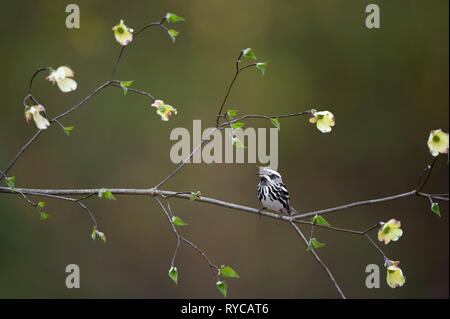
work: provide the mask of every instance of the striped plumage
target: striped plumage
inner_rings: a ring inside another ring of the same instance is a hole
[[[287,213],[291,216],[291,213],[296,211],[291,207],[289,192],[283,183],[281,175],[276,171],[266,167],[260,167],[259,170],[260,182],[257,188],[257,195],[263,206],[263,207],[280,213]]]

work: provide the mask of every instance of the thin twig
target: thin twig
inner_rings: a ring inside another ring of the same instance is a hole
[[[39,129],[33,136],[20,150],[9,164],[6,169],[3,170],[4,174],[7,174],[8,172],[11,168],[17,161],[21,156],[36,139],[41,134],[42,130]],[[3,175],[1,176],[0,177],[0,182],[3,178]]]
[[[420,173],[417,186],[416,188],[416,192],[419,193],[425,186],[429,178],[437,160],[437,157],[434,157],[432,163],[429,165]],[[427,173],[425,178],[422,184],[420,184],[420,183],[422,176],[425,172]]]
[[[89,208],[84,204],[77,199],[76,199],[69,197],[54,194],[48,193],[44,193],[40,192],[37,190],[29,190],[22,192],[21,189],[15,189],[14,192],[21,195],[34,206],[36,207],[37,205],[26,198],[24,194],[28,194],[30,195],[46,197],[56,199],[68,201],[76,203],[78,205],[84,209],[88,214],[92,221],[94,225],[95,229],[98,229],[98,224],[95,218]],[[1,190],[0,188],[0,194],[4,188],[3,186]]]
[[[89,100],[95,95],[108,86],[112,84],[111,83],[110,81],[107,81],[96,89],[90,94],[86,97],[80,102],[68,110],[61,114],[53,118],[50,122],[53,122],[62,118],[66,116],[74,111],[83,104]]]
[[[364,235],[371,243],[383,257],[385,261],[386,260],[388,259],[384,253],[380,248],[366,232]]]
[[[27,98],[29,97],[35,104],[39,104],[37,100],[35,98],[32,93],[32,85],[35,78],[39,73],[43,71],[49,70],[52,68],[48,67],[43,67],[36,70],[36,71],[32,76],[29,82],[29,92],[27,96]],[[25,105],[25,102],[24,103]]]
[[[122,46],[122,47],[119,54],[118,59],[117,57],[116,62],[115,64],[112,72],[109,78],[109,81],[111,81],[116,72],[118,66],[120,62],[122,56],[127,46]]]
[[[226,102],[228,98],[232,88],[237,78],[241,71],[250,67],[255,66],[256,66],[256,63],[253,63],[241,68],[239,68],[240,59],[243,55],[243,51],[241,50],[239,55],[235,62],[236,68],[236,69],[235,73],[229,85],[224,98],[219,109],[217,116],[216,123],[216,127],[219,127],[219,121],[222,116],[222,112]]]
[[[311,113],[310,109],[306,111],[288,114],[276,115],[269,116],[265,115],[245,115],[235,119],[222,123],[222,127],[223,126],[235,123],[248,118],[258,118],[270,120],[278,118],[285,118],[298,116],[302,115],[311,114]]]
[[[356,202],[352,203],[331,208],[316,211],[312,212],[295,215],[291,218],[296,219],[300,219],[316,215],[316,214],[320,214],[320,215],[333,212],[344,210],[355,207],[359,206],[372,205],[378,203],[384,202],[416,195],[416,190],[396,195],[386,197],[382,198]]]
[[[153,188],[157,189],[163,185],[170,179],[178,173],[186,164],[201,147],[214,133],[214,132],[218,130],[218,128],[213,128],[209,133],[206,138],[201,141],[194,149],[186,159],[173,171],[159,183]]]
[[[127,45],[122,47],[120,51],[119,55],[114,66],[113,70],[109,78],[110,82],[114,76],[116,72],[122,57],[125,50],[130,44]],[[151,23],[141,28],[133,34],[134,40],[138,35],[140,33],[150,27],[157,25],[162,25],[166,19],[165,17],[159,22],[157,22]]]
[[[132,88],[127,88],[127,92],[128,91],[139,94],[149,97],[153,102],[156,100],[150,93],[143,91]],[[111,81],[111,86],[120,87],[122,87],[120,83],[120,81],[114,80]]]
[[[166,215],[172,227],[172,229],[177,239],[177,245],[173,255],[171,263],[171,267],[173,267],[175,261],[176,255],[180,245],[180,241],[182,241],[186,243],[196,250],[205,260],[216,278],[218,282],[220,279],[218,272],[219,267],[212,263],[205,253],[205,252],[192,242],[187,239],[179,234],[175,226],[172,222],[171,217],[172,213],[167,211],[167,210],[161,202],[158,197],[155,197],[155,199],[159,205],[160,207]]]
[[[314,249],[309,250],[317,261],[327,273],[330,279],[338,292],[342,299],[346,299],[346,298],[336,280],[333,275],[329,269],[316,253]],[[307,247],[309,245],[308,241],[304,235],[298,227],[294,222],[295,221],[290,221],[290,223],[295,230],[305,243]]]

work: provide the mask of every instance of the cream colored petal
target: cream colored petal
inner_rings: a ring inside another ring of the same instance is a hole
[[[63,74],[64,74],[64,77],[74,77],[74,72],[69,67],[65,66],[60,66],[57,70],[58,73]]]
[[[431,131],[428,139],[427,144],[432,155],[436,157],[437,156],[441,153],[445,154],[448,153],[449,149],[449,135],[440,129],[437,130],[435,130]],[[438,141],[435,140],[435,137],[437,137]]]
[[[397,229],[401,227],[401,222],[394,219],[390,219],[385,225],[389,226],[392,229]]]
[[[379,237],[379,241],[383,241],[385,244],[385,245],[389,244],[389,243],[391,240],[392,239],[388,236],[384,234],[380,236]]]
[[[325,117],[327,117],[331,119],[335,118],[334,117],[334,116],[331,112],[327,111],[319,111],[321,112],[316,112],[313,114],[317,117],[320,117],[322,115]]]
[[[168,115],[163,112],[162,112],[158,109],[156,112],[157,114],[161,116],[161,120],[166,121],[170,120],[169,119]]]
[[[324,124],[331,127],[332,126],[334,126],[334,122],[333,118],[326,116],[322,119],[322,120]]]
[[[331,127],[325,122],[322,120],[318,120],[317,123],[317,128],[323,133],[327,133],[331,131]]]
[[[45,129],[50,125],[49,121],[45,118],[39,113],[37,113],[33,115],[33,118],[35,122],[37,127],[40,129]]]
[[[393,241],[397,241],[403,234],[403,230],[398,228],[399,229],[392,229],[391,234],[391,240]]]
[[[174,113],[175,114],[177,114],[177,110],[171,106],[170,105],[166,105],[166,110],[167,110]]]
[[[119,27],[121,26],[125,26],[124,23],[123,19],[121,19],[119,23],[120,24],[115,25],[112,29],[114,31]]]
[[[382,242],[384,241],[386,236],[385,235],[383,231],[383,228],[381,228],[378,232],[378,239],[381,243]]]
[[[129,44],[133,39],[133,35],[130,31],[126,30],[123,30],[123,33],[121,33],[116,30],[114,33],[116,40],[123,46],[125,46]]]
[[[77,84],[76,81],[70,78],[67,78],[57,81],[57,84],[59,88],[61,91],[66,93],[72,91],[73,91],[77,88]]]
[[[440,153],[446,153],[448,152],[449,144],[449,135],[441,131],[435,134],[437,135],[435,136],[439,137],[440,141],[435,143],[435,150],[439,152]]]
[[[165,103],[163,102],[165,101],[159,100],[155,100],[155,101],[151,106],[158,108]]]
[[[388,267],[387,275],[386,279],[388,284],[391,288],[395,288],[403,286],[405,282],[405,277],[404,277],[401,269],[395,266],[390,266],[392,267]]]
[[[431,155],[435,157],[439,155],[439,152],[438,151],[433,149],[430,147],[430,153],[433,154]]]
[[[52,72],[52,74],[56,81],[62,80],[62,79],[66,78],[66,75],[64,69],[60,69],[62,68],[60,66],[58,69]]]

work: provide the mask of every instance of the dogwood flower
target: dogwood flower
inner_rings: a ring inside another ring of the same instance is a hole
[[[133,29],[129,28],[125,25],[123,20],[121,19],[119,24],[113,27],[112,30],[114,31],[114,35],[117,41],[118,42],[123,46],[125,46],[129,44],[133,39]]]
[[[402,270],[398,267],[399,261],[393,261],[387,260],[385,266],[386,264],[387,270],[387,275],[386,279],[387,283],[391,288],[395,288],[403,286],[405,282],[405,277],[403,274]]]
[[[55,82],[56,82],[58,86],[61,91],[66,93],[67,92],[74,91],[77,87],[77,83],[72,79],[70,78],[74,77],[74,73],[69,67],[65,66],[60,66],[55,70],[51,69],[50,71],[50,75],[45,78],[50,81],[54,86]]]
[[[403,233],[402,229],[400,229],[401,225],[400,221],[394,220],[396,219],[391,219],[386,223],[382,223],[383,226],[379,229],[378,236],[378,240],[380,241],[384,241],[385,244],[388,244],[392,239],[392,241],[396,241],[401,237]]]
[[[157,100],[150,106],[152,106],[158,109],[157,110],[156,113],[160,115],[162,120],[164,121],[168,121],[170,116],[172,115],[172,111],[175,114],[177,114],[177,110],[171,106],[167,104],[163,103],[165,102],[161,100]]]
[[[331,112],[327,111],[322,111],[318,112],[314,110],[312,110],[313,117],[309,119],[309,122],[314,124],[315,123],[318,129],[323,133],[327,133],[331,131],[331,127],[335,125],[335,121],[334,116]]]
[[[430,132],[430,133],[427,144],[432,155],[435,157],[439,155],[439,153],[448,153],[449,149],[449,137],[448,133],[443,132],[441,129],[437,129]]]
[[[36,106],[32,106],[27,110],[25,112],[25,116],[27,124],[28,123],[32,117],[38,129],[46,129],[50,124],[48,120],[39,113],[41,112],[45,112],[45,108],[41,105],[34,105]]]

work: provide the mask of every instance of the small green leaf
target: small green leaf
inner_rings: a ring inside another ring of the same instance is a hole
[[[124,95],[126,95],[128,91],[128,87],[131,86],[134,81],[121,81],[120,84],[121,88],[122,87]]]
[[[108,190],[103,188],[103,189],[100,190],[98,194],[99,198],[105,198],[109,199],[116,200],[113,194]]]
[[[319,248],[325,245],[325,243],[321,243],[314,238],[311,238],[310,242],[307,248],[307,251],[309,251],[313,248]]]
[[[236,278],[240,278],[236,271],[231,268],[232,267],[222,265],[219,269],[220,273],[223,277]]]
[[[178,281],[178,271],[176,267],[171,267],[168,273],[169,276],[177,285]]]
[[[242,51],[244,56],[248,58],[251,58],[256,60],[257,59],[251,48],[248,48]]]
[[[7,184],[11,191],[14,191],[15,187],[15,185],[16,177],[14,176],[12,177],[5,177],[5,183]]]
[[[46,204],[46,202],[40,202],[42,201],[38,202],[38,203],[37,207],[40,208],[44,208]]]
[[[233,139],[233,145],[235,145],[237,147],[241,148],[245,148],[245,145],[241,142],[239,138],[235,137]]]
[[[187,224],[178,217],[177,216],[173,216],[171,222],[172,223],[176,226],[186,226]]]
[[[314,223],[314,222],[318,224],[323,225],[329,226],[329,224],[321,215],[317,215],[312,218],[312,222]]]
[[[435,203],[432,203],[431,210],[440,217],[441,217],[439,205],[437,202],[433,202]]]
[[[97,231],[97,236],[102,239],[105,244],[106,242],[106,237],[103,232]]]
[[[216,281],[216,285],[218,289],[224,296],[225,297],[227,297],[227,285],[225,281],[218,281],[217,283]]]
[[[237,110],[228,110],[227,113],[231,120],[232,119],[237,115]]]
[[[46,220],[51,216],[43,212],[41,212],[40,214],[40,218],[43,222],[43,220]]]
[[[190,201],[193,201],[197,199],[200,199],[201,193],[200,191],[195,192],[197,193],[192,192],[191,195]]]
[[[231,125],[232,129],[235,130],[241,128],[246,124],[242,122],[237,122],[232,124]]]
[[[122,81],[119,83],[123,86],[128,87],[132,85],[134,81],[133,80],[131,81]]]
[[[68,135],[66,136],[70,136],[72,130],[73,131],[75,127],[75,126],[72,126],[68,127],[64,127],[64,132]]]
[[[185,21],[185,19],[176,15],[172,13],[167,13],[166,15],[166,19],[168,22],[172,22],[173,23],[181,21]]]
[[[274,126],[279,130],[281,129],[280,124],[278,118],[274,119],[271,120],[271,121]]]
[[[267,62],[263,62],[261,63],[257,63],[256,66],[261,72],[263,76],[265,73],[266,67],[268,63]]]
[[[168,33],[171,38],[173,43],[175,43],[176,39],[176,38],[179,34],[179,32],[175,30],[171,29],[167,31],[169,32]]]
[[[93,231],[91,235],[92,239],[95,240],[98,238],[101,238],[105,244],[106,242],[106,237],[103,232],[98,231],[95,227],[94,225]]]

